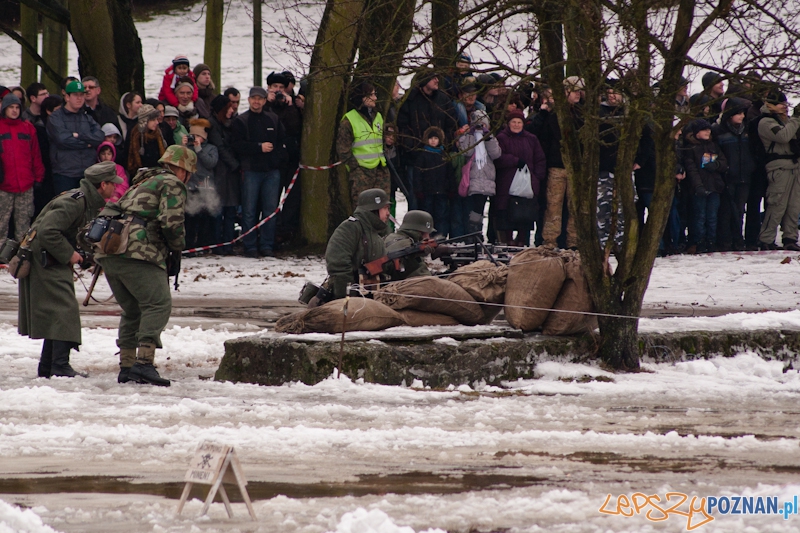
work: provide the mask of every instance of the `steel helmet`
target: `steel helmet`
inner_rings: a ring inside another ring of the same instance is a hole
[[[376,189],[369,189],[364,191],[359,194],[357,207],[362,207],[371,210],[378,210],[384,206],[389,205],[390,201],[388,194],[382,189],[374,188]]]
[[[170,164],[186,170],[193,174],[196,170],[197,157],[194,152],[186,147],[178,145],[172,145],[167,147],[164,153],[158,161],[161,164]]]
[[[433,217],[428,213],[421,210],[413,210],[407,212],[399,229],[402,230],[409,230],[418,231],[422,233],[433,233],[436,231],[433,225]]]

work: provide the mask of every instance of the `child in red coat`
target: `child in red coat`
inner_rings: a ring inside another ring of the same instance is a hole
[[[172,65],[166,69],[158,99],[171,105],[177,108],[178,104],[178,100],[174,93],[175,88],[182,78],[188,78],[194,87],[194,92],[191,100],[194,102],[198,99],[198,90],[194,75],[190,68],[190,64],[188,58],[182,55],[178,55],[172,60]]]

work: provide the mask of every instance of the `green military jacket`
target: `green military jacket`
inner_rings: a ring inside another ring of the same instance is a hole
[[[119,256],[150,262],[165,269],[167,256],[170,250],[179,251],[185,249],[185,239],[184,214],[187,192],[186,185],[167,169],[151,168],[139,172],[134,178],[131,187],[116,204],[111,205],[100,214],[113,215],[118,212],[128,215],[133,215],[143,220],[132,222],[126,251]],[[98,258],[105,257],[101,253]]]
[[[48,203],[33,223],[31,228],[37,232],[30,246],[32,253],[31,271],[29,276],[19,281],[18,332],[35,339],[47,339],[81,343],[81,327],[78,304],[75,293],[73,279],[73,268],[69,262],[76,248],[76,236],[89,220],[93,219],[105,204],[105,200],[91,183],[84,179],[80,183],[80,188],[61,194]],[[46,251],[54,264],[42,267],[42,251]]]
[[[403,268],[401,272],[396,271],[392,273],[392,280],[396,281],[416,277],[432,275],[427,266],[424,260],[423,253],[415,254],[401,258]],[[387,253],[402,250],[421,240],[421,232],[413,230],[400,230],[389,235],[384,238]]]
[[[386,254],[384,242],[379,233],[386,230],[386,223],[382,222],[376,212],[360,207],[355,210],[354,214],[337,227],[328,243],[325,255],[326,265],[329,278],[329,289],[333,292],[334,298],[345,298],[347,283],[358,283],[358,268],[364,263],[380,258]]]

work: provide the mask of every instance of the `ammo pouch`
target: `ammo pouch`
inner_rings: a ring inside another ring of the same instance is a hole
[[[12,277],[16,279],[24,279],[30,274],[31,266],[31,262],[33,254],[30,248],[24,247],[20,247],[17,253],[10,261],[8,265],[8,270]]]
[[[121,254],[126,251],[129,238],[131,224],[135,222],[141,225],[146,226],[145,220],[133,215],[121,215],[112,217],[104,216],[100,216],[96,218],[88,224],[84,236],[85,240],[89,243],[94,253],[113,255]]]

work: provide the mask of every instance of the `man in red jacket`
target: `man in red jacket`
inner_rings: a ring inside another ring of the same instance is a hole
[[[14,213],[15,239],[20,242],[30,226],[32,216],[34,211],[33,194],[34,183],[41,183],[44,177],[45,171],[42,161],[35,126],[21,119],[21,102],[16,95],[10,93],[2,99],[2,116],[0,120],[0,161],[2,165],[0,176],[0,247],[7,238],[10,216]]]

